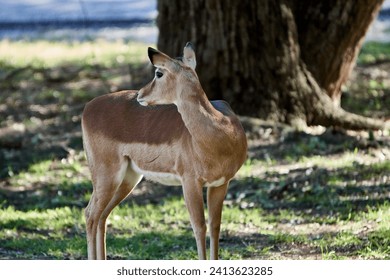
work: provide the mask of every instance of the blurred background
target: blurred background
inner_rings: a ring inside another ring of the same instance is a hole
[[[158,32],[155,21],[157,14],[156,0],[143,1],[139,0],[127,1],[121,0],[105,1],[83,0],[68,0],[62,1],[58,0],[16,1],[0,1],[1,7],[0,14],[0,37],[14,40],[27,39],[35,39],[62,40],[66,39],[71,40],[103,39],[112,40],[134,40],[156,44]]]
[[[128,39],[157,44],[158,29],[155,22],[157,14],[157,0],[114,0],[110,1],[98,0],[39,0],[31,1],[25,0],[9,1],[1,0],[0,21],[0,38],[16,40],[25,39],[36,39],[40,38],[53,40],[57,39],[82,40],[98,38],[113,40],[119,39],[124,40]],[[372,25],[366,37],[366,41],[389,41],[390,15],[390,0],[385,0],[380,13]]]

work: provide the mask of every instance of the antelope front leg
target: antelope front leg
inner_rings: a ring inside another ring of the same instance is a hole
[[[227,192],[228,183],[218,187],[209,187],[207,194],[207,199],[209,219],[210,237],[210,259],[214,260],[218,260],[219,244],[219,239],[221,219],[222,213],[223,203],[225,196]]]
[[[97,224],[94,219],[93,219],[91,210],[93,209],[94,199],[94,193],[92,193],[92,195],[87,207],[86,208],[84,214],[85,212],[86,225],[87,243],[88,259],[93,260],[91,259],[96,259],[96,240]]]
[[[186,205],[189,212],[191,224],[194,232],[197,246],[198,255],[199,259],[204,260],[206,259],[206,226],[204,214],[203,193],[203,187],[198,183],[191,183],[187,182],[183,184],[183,192]]]
[[[111,198],[111,192],[103,193],[103,194],[99,192],[94,190],[89,203],[85,210],[86,224],[87,237],[88,253],[88,259],[106,259],[100,253],[105,251],[102,248],[105,243],[104,236],[105,238],[105,227],[103,232],[99,226],[101,217],[105,207],[109,202]]]

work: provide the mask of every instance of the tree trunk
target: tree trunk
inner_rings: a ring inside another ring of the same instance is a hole
[[[226,99],[237,113],[299,125],[305,124],[331,126],[335,125],[350,129],[360,129],[364,128],[379,129],[384,125],[382,121],[369,119],[345,112],[339,106],[342,83],[346,80],[355,61],[366,31],[379,10],[383,0],[336,0],[332,1],[288,0],[241,1],[201,0],[187,1],[173,0],[158,0],[159,15],[157,21],[160,33],[158,41],[158,48],[170,55],[176,56],[181,53],[186,41],[191,41],[195,44],[197,56],[197,72],[204,88],[210,99]]]
[[[334,1],[320,1],[300,0],[295,7],[294,11],[299,37],[299,43],[301,50],[303,60],[321,88],[324,89],[336,104],[340,104],[341,92],[341,86],[347,79],[354,65],[357,56],[361,47],[365,35],[371,23],[375,18],[383,2],[382,0]]]

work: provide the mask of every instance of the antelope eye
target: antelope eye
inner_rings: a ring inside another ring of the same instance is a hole
[[[163,73],[159,71],[156,71],[156,76],[157,78],[161,78],[163,75]]]

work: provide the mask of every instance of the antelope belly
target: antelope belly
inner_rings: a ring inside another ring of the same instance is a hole
[[[147,180],[170,186],[182,186],[181,177],[175,174],[168,173],[164,172],[156,172],[144,170],[139,167],[133,162],[131,162],[132,169],[137,173],[143,175]]]

